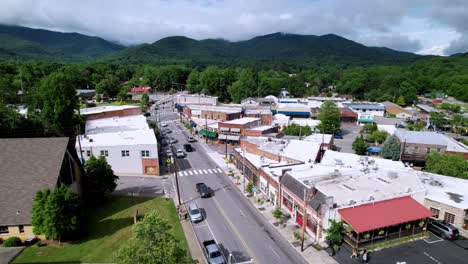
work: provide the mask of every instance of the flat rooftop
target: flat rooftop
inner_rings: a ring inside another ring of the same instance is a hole
[[[239,113],[243,110],[239,107],[234,107],[216,106],[209,106],[191,105],[187,105],[185,106],[192,110],[200,110],[207,111],[222,112],[231,114],[234,113]]]
[[[228,121],[220,122],[223,124],[235,124],[244,125],[253,122],[261,120],[260,118],[247,117],[243,117],[243,118],[236,119]]]
[[[365,168],[373,169],[375,166],[378,170],[379,168],[394,169],[406,169],[405,165],[400,161],[394,161],[377,157],[360,156],[356,154],[347,153],[327,150],[321,160],[321,164],[325,165],[343,167],[348,168],[352,168],[361,170]]]
[[[419,178],[427,190],[426,198],[433,201],[442,203],[447,205],[465,210],[468,210],[468,180],[452,177],[423,172],[417,172]]]
[[[110,133],[115,132],[127,131],[148,130],[150,129],[146,121],[146,118],[142,115],[133,115],[131,116],[115,117],[95,119],[86,121],[86,125],[85,132],[87,134]]]
[[[118,132],[104,133],[85,135],[79,135],[82,147],[94,147],[117,146],[144,145],[157,145],[157,141],[153,131],[151,130],[137,130],[133,131],[124,131]]]
[[[124,105],[120,106],[102,106],[98,107],[84,108],[80,109],[80,114],[83,115],[97,114],[100,113],[115,111],[127,109],[138,108],[140,108],[140,106]]]
[[[259,126],[247,129],[250,130],[259,131],[263,131],[273,128],[273,126],[263,125],[265,126]]]
[[[361,109],[372,110],[380,110],[384,111],[385,110],[385,106],[384,105],[380,103],[366,102],[352,102],[350,103],[343,103],[344,108],[345,107]]]
[[[321,134],[317,133],[319,134],[313,134],[306,137],[303,139],[306,141],[317,143],[322,144],[320,143],[324,143],[326,144],[330,143],[333,137],[333,135],[329,134]]]

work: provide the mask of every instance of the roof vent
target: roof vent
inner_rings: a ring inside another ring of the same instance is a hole
[[[441,187],[444,185],[442,183],[436,180],[432,180],[428,183],[432,186],[436,186]]]
[[[89,138],[89,142],[93,142],[93,139],[91,138]]]
[[[341,159],[335,159],[335,164],[338,165],[344,165],[344,164]]]
[[[352,199],[350,199],[349,201],[348,199],[348,204],[351,205],[356,204],[356,201]]]
[[[376,199],[371,195],[368,196],[368,201],[372,201]]]
[[[406,193],[408,193],[412,192],[412,189],[409,187],[408,186],[405,190]]]
[[[391,179],[397,179],[398,177],[398,173],[395,171],[389,171],[387,174],[387,176]]]

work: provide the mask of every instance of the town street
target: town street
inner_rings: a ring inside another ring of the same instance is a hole
[[[187,204],[196,203],[203,211],[205,220],[193,226],[200,242],[214,238],[223,248],[226,258],[231,254],[235,262],[247,261],[252,259],[257,263],[307,263],[288,242],[283,239],[277,232],[255,209],[236,188],[223,172],[210,158],[199,143],[191,143],[195,151],[186,153],[186,157],[182,159],[175,159],[178,169],[179,183],[182,202]],[[166,122],[173,133],[164,134],[169,138],[174,138],[179,141],[175,145],[176,149],[182,149],[183,144],[186,143],[187,132],[179,123],[177,114],[164,113],[160,114],[161,122]],[[199,182],[205,182],[213,191],[213,197],[201,200],[194,186]]]

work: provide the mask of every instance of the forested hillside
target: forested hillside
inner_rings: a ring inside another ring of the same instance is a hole
[[[178,64],[193,65],[250,66],[266,68],[297,67],[310,67],[330,65],[338,65],[343,66],[354,65],[398,64],[411,62],[421,57],[412,53],[400,52],[385,48],[368,47],[333,34],[319,36],[276,33],[257,37],[249,40],[237,42],[230,42],[223,40],[210,39],[197,41],[186,37],[170,37],[162,39],[151,44],[144,44],[126,49],[110,55],[106,60],[123,63],[137,64],[141,63],[152,64]]]
[[[92,37],[76,33],[63,33],[45,30],[14,26],[10,26],[0,25],[0,59],[42,60],[53,61],[86,61],[93,60],[124,48],[123,46],[118,45],[97,37]]]

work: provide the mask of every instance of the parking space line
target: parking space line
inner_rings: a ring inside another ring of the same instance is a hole
[[[426,239],[422,239],[429,244],[431,244],[444,241],[445,240],[433,233],[434,232],[429,231],[429,233],[430,233],[436,237],[440,239],[439,240],[429,241]]]

